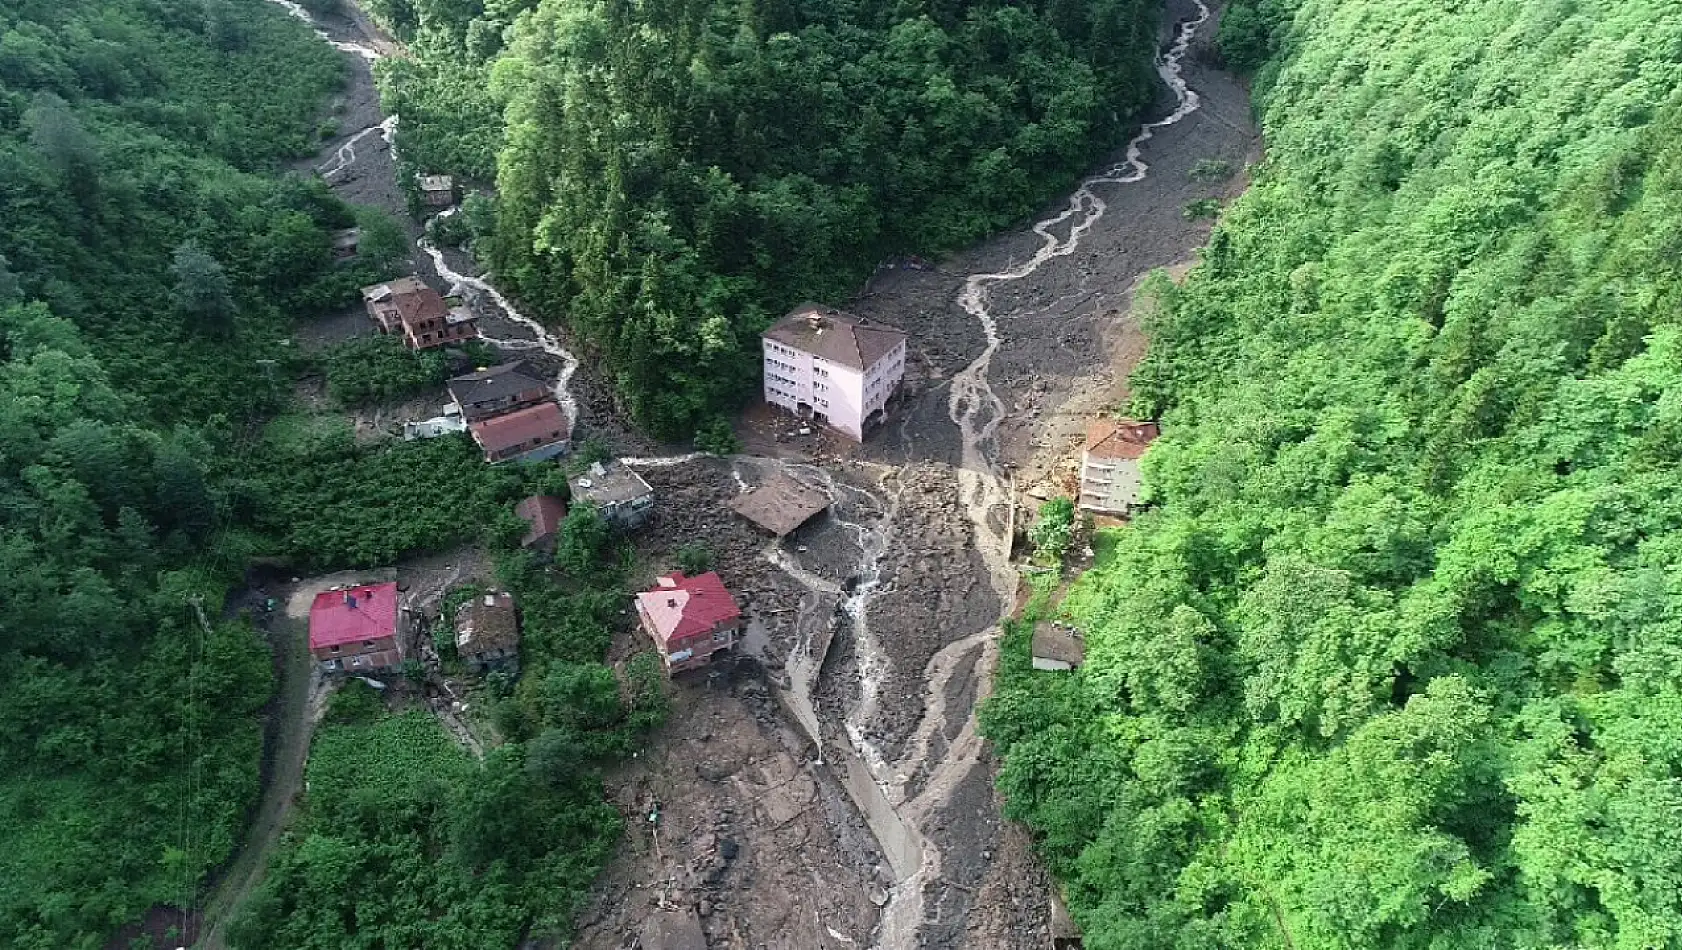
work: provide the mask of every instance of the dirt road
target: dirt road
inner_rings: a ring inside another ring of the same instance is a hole
[[[204,929],[197,945],[204,950],[225,950],[225,927],[260,881],[303,785],[304,769],[324,687],[307,652],[308,610],[315,593],[336,583],[333,577],[285,591],[285,611],[271,619],[268,630],[278,683],[265,722],[265,756],[262,791],[255,817],[245,842],[206,903],[203,913]],[[344,583],[362,578],[345,576]]]

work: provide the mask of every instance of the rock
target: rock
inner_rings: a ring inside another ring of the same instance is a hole
[[[869,894],[869,899],[872,904],[879,908],[883,907],[889,902],[889,895],[883,888],[877,887],[871,890]]]
[[[711,902],[706,900],[702,900],[698,904],[696,909],[699,916],[704,918],[711,915],[713,908]]]
[[[739,846],[735,840],[731,838],[722,838],[719,843],[719,852],[725,861],[734,861],[737,857],[739,853]]]
[[[733,774],[736,770],[726,765],[709,760],[697,764],[696,772],[699,777],[709,782],[719,782]]]

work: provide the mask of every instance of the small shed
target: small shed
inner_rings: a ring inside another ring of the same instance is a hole
[[[690,906],[679,910],[671,911],[656,909],[645,921],[639,937],[638,950],[708,950],[706,940],[696,911]]]
[[[481,674],[493,670],[518,673],[519,628],[517,611],[513,595],[507,592],[489,591],[463,604],[457,609],[455,621],[455,642],[458,654],[468,667]]]
[[[1084,641],[1074,629],[1053,621],[1041,621],[1035,625],[1032,638],[1032,665],[1035,670],[1068,671],[1079,668],[1084,661],[1085,649]]]
[[[830,499],[825,493],[807,486],[782,473],[778,474],[761,486],[739,495],[730,502],[730,508],[739,515],[765,530],[779,537],[788,535],[829,507]]]
[[[532,495],[517,504],[515,512],[529,527],[521,542],[522,547],[548,554],[553,554],[559,530],[567,511],[566,505],[558,497],[547,495]]]
[[[1060,896],[1054,892],[1050,895],[1050,928],[1052,939],[1052,950],[1083,950],[1083,935],[1079,927],[1073,920]]]
[[[447,175],[423,175],[416,178],[424,205],[432,207],[447,207],[455,203],[455,184],[453,178]]]
[[[333,259],[337,262],[346,262],[354,259],[358,256],[361,233],[361,229],[353,227],[336,231],[331,235],[331,250]]]

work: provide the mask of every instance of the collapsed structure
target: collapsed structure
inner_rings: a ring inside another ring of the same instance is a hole
[[[468,668],[478,673],[498,671],[516,675],[519,667],[519,619],[513,595],[509,592],[492,590],[463,603],[456,611],[454,640],[458,656]]]
[[[830,499],[825,493],[800,483],[779,470],[764,484],[739,495],[730,501],[730,507],[734,512],[777,537],[788,535],[829,507]]]

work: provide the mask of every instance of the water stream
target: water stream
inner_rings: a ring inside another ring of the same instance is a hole
[[[843,722],[850,754],[832,766],[877,838],[897,880],[876,936],[874,950],[913,950],[925,917],[925,885],[940,882],[944,854],[924,828],[979,763],[982,741],[976,728],[975,708],[990,686],[1002,627],[997,623],[949,644],[931,659],[924,670],[923,713],[904,753],[891,762],[864,734],[878,708],[880,672],[892,665],[888,653],[870,632],[871,603],[885,592],[880,561],[895,542],[899,492],[883,481],[883,496],[837,480],[827,469],[756,459],[788,468],[830,495],[834,521],[852,536],[859,553],[852,582],[845,586],[808,572],[779,542],[768,546],[763,555],[808,592],[799,608],[795,649],[789,650],[787,700],[797,722],[821,751],[825,749],[813,697],[829,638],[819,627],[836,621],[816,608],[834,597],[853,634],[860,673],[860,699]],[[991,361],[1003,342],[988,300],[990,288],[1026,278],[1054,259],[1072,255],[1108,208],[1096,189],[1139,182],[1150,173],[1141,150],[1158,130],[1178,123],[1201,107],[1199,98],[1182,77],[1182,64],[1194,37],[1212,14],[1204,0],[1195,0],[1199,15],[1178,25],[1172,45],[1156,62],[1156,70],[1176,99],[1175,110],[1140,129],[1118,163],[1081,182],[1061,210],[1030,228],[1042,243],[1029,258],[1006,269],[967,277],[958,304],[980,324],[987,343],[981,354],[952,379],[947,411],[962,439],[957,485],[992,587],[1006,614],[1014,603],[1017,577],[1009,562],[1011,491],[999,470],[997,432],[1006,408],[987,380]],[[579,362],[542,323],[523,314],[483,276],[469,276],[452,269],[441,250],[424,237],[417,244],[431,259],[440,278],[489,296],[511,321],[531,331],[534,340],[486,340],[508,350],[537,349],[556,357],[562,366],[555,383],[556,399],[576,429],[580,408],[569,384]],[[356,143],[377,132],[391,143],[398,116],[352,135],[317,171],[330,179],[356,162]],[[370,45],[333,40],[295,0],[273,0],[336,49],[372,62],[383,55]],[[975,701],[962,709],[948,708],[951,681],[978,650],[977,662],[967,667],[975,681]],[[700,453],[623,460],[634,467],[662,467],[685,464],[707,456]],[[938,761],[931,761],[934,736],[944,736],[956,716],[964,716],[963,726]],[[1068,224],[1066,237],[1052,233]]]

